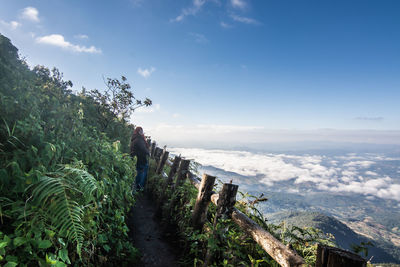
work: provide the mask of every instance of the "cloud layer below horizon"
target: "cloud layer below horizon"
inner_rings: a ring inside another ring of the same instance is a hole
[[[400,167],[395,171],[382,168],[384,162],[396,160],[400,162],[400,158],[398,159],[389,158],[376,154],[365,154],[361,155],[349,154],[342,156],[306,155],[274,154],[270,153],[255,153],[244,151],[212,150],[193,148],[170,148],[171,153],[180,154],[185,157],[194,159],[204,166],[212,166],[223,170],[237,173],[244,176],[257,177],[260,183],[272,186],[277,183],[283,182],[293,189],[302,191],[304,188],[320,191],[324,191],[338,193],[352,193],[400,201]],[[392,177],[387,174],[390,172]],[[392,173],[396,173],[395,177]]]

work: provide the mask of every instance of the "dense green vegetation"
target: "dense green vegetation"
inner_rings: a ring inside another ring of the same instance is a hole
[[[63,266],[71,264],[77,266],[104,265],[133,262],[138,253],[129,240],[125,220],[128,210],[134,201],[130,191],[135,174],[133,161],[126,153],[132,128],[127,121],[129,114],[136,108],[143,105],[151,105],[151,101],[147,99],[143,102],[135,99],[126,80],[108,79],[104,93],[97,91],[83,92],[78,95],[71,92],[72,82],[62,80],[62,74],[56,69],[50,70],[42,66],[36,66],[31,70],[23,60],[19,59],[17,50],[6,37],[0,35],[0,216],[0,265],[9,266]]]
[[[208,264],[212,266],[279,266],[261,247],[229,218],[220,219],[214,228],[212,221],[216,210],[215,205],[210,205],[208,213],[208,219],[202,231],[193,229],[191,219],[198,190],[187,180],[183,185],[174,189],[166,184],[166,180],[158,175],[154,175],[155,163],[152,162],[148,186],[154,199],[163,199],[161,207],[162,213],[161,220],[181,249],[181,265],[186,266],[202,266],[206,257],[207,252],[213,256]],[[266,199],[262,197],[257,197],[241,193],[235,206],[285,244],[289,245],[294,249],[306,260],[307,264],[314,265],[316,260],[316,253],[317,243],[334,245],[333,237],[315,228],[290,226],[284,223],[276,225],[268,223],[258,209],[258,204]],[[220,190],[215,188],[216,193]]]

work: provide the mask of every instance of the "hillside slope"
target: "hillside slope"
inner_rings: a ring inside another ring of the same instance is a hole
[[[400,263],[400,259],[397,259],[385,251],[383,247],[387,246],[387,244],[383,244],[356,233],[345,224],[334,218],[318,212],[300,212],[293,211],[289,212],[279,212],[269,215],[268,218],[272,223],[279,223],[284,220],[289,225],[293,225],[301,227],[314,227],[320,229],[324,232],[333,234],[339,247],[350,250],[352,244],[358,245],[362,242],[371,242],[375,245],[369,248],[368,258],[373,257],[372,262],[393,262]]]

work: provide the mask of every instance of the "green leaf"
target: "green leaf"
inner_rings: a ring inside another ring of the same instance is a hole
[[[47,235],[51,238],[54,237],[55,233],[56,232],[46,229],[45,231]]]
[[[22,245],[27,242],[26,238],[24,237],[16,237],[13,241],[15,247],[17,247],[21,245]]]
[[[18,265],[18,263],[14,262],[8,262],[3,266],[6,267],[14,267]]]
[[[101,243],[106,243],[107,242],[107,238],[105,234],[99,234],[98,237],[98,241]]]
[[[57,260],[52,259],[50,255],[49,257],[47,253],[46,254],[46,263],[53,265],[57,263]]]
[[[64,249],[58,251],[58,255],[60,259],[68,264],[71,264],[70,260],[68,256],[68,251],[65,247]]]
[[[8,244],[8,242],[0,242],[0,249],[6,247]]]
[[[11,242],[11,240],[6,234],[4,237],[4,242],[8,242],[7,243]]]
[[[6,260],[9,262],[18,262],[18,257],[10,255],[8,255],[7,257],[6,255]]]
[[[31,148],[35,155],[37,154],[38,150],[35,146],[32,145]]]
[[[52,246],[52,244],[50,240],[41,240],[40,242],[39,240],[38,247],[42,249],[46,249]]]
[[[107,244],[103,246],[104,250],[107,252],[109,252],[111,250],[110,246],[108,246]]]
[[[58,267],[65,267],[68,265],[60,261],[57,261],[55,265],[53,266]]]
[[[64,241],[62,238],[59,238],[57,239],[59,243],[63,246],[67,246],[66,245]]]

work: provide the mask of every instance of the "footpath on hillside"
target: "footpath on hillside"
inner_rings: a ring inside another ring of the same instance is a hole
[[[140,250],[140,260],[136,266],[151,267],[168,267],[179,266],[177,253],[171,244],[168,243],[166,238],[163,234],[161,226],[155,217],[156,210],[152,201],[146,193],[142,193],[137,196],[135,204],[131,210],[129,216],[128,225],[131,231],[130,231],[134,246]]]

